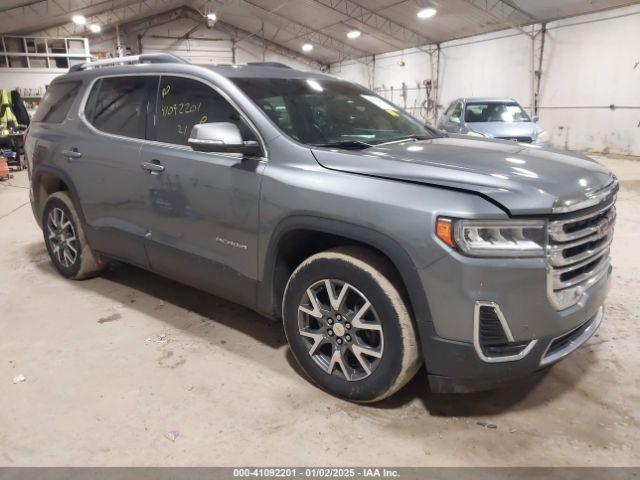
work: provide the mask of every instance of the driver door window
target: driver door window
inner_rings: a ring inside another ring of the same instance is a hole
[[[451,119],[460,119],[462,112],[462,106],[460,102],[457,102],[450,116]]]
[[[450,117],[456,105],[456,102],[452,102],[447,108],[445,112],[444,116],[449,117]]]
[[[189,136],[193,126],[200,123],[229,122],[236,124],[239,128],[245,141],[258,141],[255,135],[234,107],[221,95],[209,86],[197,80],[182,77],[162,76],[160,82],[157,95],[155,122],[156,130],[156,140],[160,142],[179,145],[187,145]]]

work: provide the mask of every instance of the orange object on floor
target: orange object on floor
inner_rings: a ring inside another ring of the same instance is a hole
[[[0,157],[0,180],[4,180],[9,179],[9,168],[5,157],[1,156]]]

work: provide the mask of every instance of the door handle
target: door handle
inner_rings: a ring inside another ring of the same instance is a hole
[[[152,174],[159,174],[163,172],[165,168],[157,160],[155,161],[149,162],[145,162],[141,164],[141,168],[146,171],[150,172]]]
[[[64,150],[61,152],[63,156],[67,158],[68,160],[75,159],[82,157],[82,153],[77,150],[79,149],[75,148],[70,149],[72,150]]]

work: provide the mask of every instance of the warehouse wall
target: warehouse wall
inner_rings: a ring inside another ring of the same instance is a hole
[[[531,102],[531,82],[530,78],[531,62],[531,40],[522,34],[507,31],[494,33],[446,43],[442,47],[440,58],[440,84],[439,97],[440,103],[444,106],[459,97],[484,96],[514,97],[523,107],[528,108]]]
[[[427,119],[426,107],[427,89],[424,82],[431,78],[431,64],[430,56],[423,51],[416,49],[410,49],[402,52],[394,52],[375,56],[375,64],[370,57],[361,61],[352,61],[331,65],[330,72],[338,76],[364,85],[374,90],[382,96],[401,106],[417,117]]]
[[[549,23],[547,37],[548,47],[543,68],[540,115],[542,124],[550,131],[555,145],[573,149],[640,155],[640,49],[638,45],[638,35],[640,31],[640,5]]]
[[[640,5],[628,7],[548,23],[543,64],[539,114],[541,125],[550,132],[554,146],[570,149],[640,155],[640,51],[637,46],[637,34],[640,30]],[[463,96],[511,96],[527,108],[531,102],[531,41],[512,29],[443,43],[440,56],[440,85],[437,103],[445,108],[451,100]],[[402,83],[407,86],[407,108],[416,116],[427,120],[426,109],[421,106],[426,97],[425,89],[416,89],[416,84],[435,77],[429,55],[414,49],[377,56],[374,67],[352,61],[330,66],[332,73],[375,89],[387,98],[403,106]]]
[[[17,87],[32,88],[39,88],[44,86],[50,84],[52,80],[58,76],[67,72],[67,69],[28,69],[6,68],[0,68],[0,89],[12,90]]]

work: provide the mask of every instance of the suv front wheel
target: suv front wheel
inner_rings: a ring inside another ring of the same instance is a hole
[[[52,194],[47,198],[44,209],[42,226],[46,247],[53,263],[57,270],[65,277],[77,280],[88,278],[98,275],[104,268],[106,264],[92,251],[88,244],[78,215],[71,199],[67,192],[61,191]]]
[[[342,247],[313,255],[296,268],[287,284],[283,300],[283,317],[286,336],[296,359],[308,376],[323,389],[337,396],[356,402],[371,402],[381,400],[393,394],[411,379],[421,364],[417,337],[413,323],[401,295],[390,279],[393,275],[383,260],[376,254],[366,249],[357,247]]]

